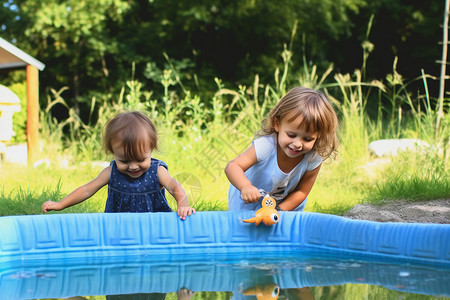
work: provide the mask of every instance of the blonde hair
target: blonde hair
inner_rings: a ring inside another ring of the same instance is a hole
[[[321,92],[304,87],[294,87],[279,101],[262,122],[262,128],[257,134],[258,136],[269,135],[275,132],[274,127],[276,120],[281,121],[288,113],[295,113],[288,121],[292,121],[301,115],[302,121],[299,126],[310,132],[316,132],[318,136],[313,149],[319,155],[324,158],[329,158],[332,154],[336,154],[339,142],[337,137],[338,121],[336,113],[325,95]]]
[[[136,111],[124,112],[118,114],[107,122],[104,130],[103,141],[103,147],[106,153],[110,153],[114,154],[112,148],[112,142],[120,138],[124,151],[125,158],[129,160],[138,160],[142,159],[143,154],[146,150],[147,137],[150,144],[150,150],[158,149],[158,140],[156,128],[152,121],[147,116],[140,112]]]

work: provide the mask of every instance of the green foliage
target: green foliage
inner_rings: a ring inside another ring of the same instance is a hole
[[[437,45],[441,38],[440,25],[441,1],[433,0],[423,3],[406,4],[400,1],[380,0],[375,1],[357,0],[336,1],[328,0],[215,1],[196,1],[182,2],[173,0],[135,1],[114,0],[56,1],[9,0],[0,7],[0,35],[47,65],[40,75],[40,89],[43,99],[54,90],[66,89],[63,96],[66,102],[86,124],[90,114],[92,97],[101,103],[117,103],[124,84],[129,78],[129,70],[132,65],[135,70],[131,79],[140,83],[142,90],[151,91],[153,98],[159,105],[167,91],[162,83],[164,70],[170,70],[171,88],[180,97],[184,97],[187,91],[199,97],[201,103],[208,106],[216,87],[214,79],[218,75],[224,86],[252,86],[257,75],[260,82],[272,82],[274,73],[280,81],[270,85],[283,93],[286,85],[298,81],[310,86],[307,78],[292,72],[287,68],[304,69],[306,75],[326,74],[332,64],[341,74],[352,73],[361,65],[362,81],[368,81],[372,78],[384,78],[391,70],[391,59],[402,57],[396,65],[400,73],[408,75],[401,80],[406,82],[419,75],[425,65],[429,74],[437,74],[438,65],[428,64],[440,57],[440,48],[427,45]],[[51,111],[58,120],[65,119],[67,111],[61,108]],[[383,107],[398,99],[394,90],[391,98],[379,98]],[[10,80],[6,72],[1,72],[2,82]],[[419,83],[415,79],[411,81],[412,89],[417,89]],[[361,45],[364,50],[361,61],[357,59]],[[311,61],[319,62],[313,67]],[[430,85],[432,95],[435,88]]]
[[[99,90],[108,91],[111,87],[109,80],[110,67],[106,60],[106,55],[118,53],[117,42],[110,38],[108,22],[121,22],[122,16],[129,8],[127,1],[114,0],[64,1],[52,1],[43,2],[37,1],[11,1],[10,5],[17,8],[16,26],[22,27],[22,36],[13,37],[20,43],[20,48],[46,63],[46,72],[42,73],[41,80],[45,90],[57,86],[70,84],[70,102],[79,113],[79,102],[85,102],[90,95],[85,92],[87,86]],[[51,85],[45,83],[49,80]]]
[[[142,84],[143,89],[152,91],[155,99],[160,99],[165,91],[160,83],[164,70],[172,70],[172,80],[177,82],[176,93],[189,91],[199,96],[201,102],[208,105],[216,85],[213,79],[218,73],[225,86],[238,85],[251,86],[257,73],[261,82],[269,82],[277,69],[287,70],[284,65],[286,52],[282,53],[284,61],[280,62],[279,53],[286,49],[304,59],[288,58],[290,66],[298,69],[309,65],[312,60],[318,62],[317,72],[324,73],[332,63],[342,72],[352,72],[356,64],[361,64],[350,53],[358,52],[362,42],[376,57],[378,48],[392,45],[384,40],[370,43],[365,25],[373,15],[373,35],[378,38],[381,25],[379,20],[398,20],[398,26],[408,33],[400,36],[403,40],[407,40],[426,24],[430,24],[428,33],[436,31],[429,19],[434,19],[438,1],[419,6],[407,5],[404,12],[398,1],[385,1],[347,0],[338,2],[330,0],[210,1],[206,2],[197,0],[186,2],[172,0],[136,1],[113,0],[57,1],[9,0],[1,7],[0,32],[3,37],[46,64],[46,70],[40,74],[41,92],[45,93],[65,87],[64,99],[86,123],[92,97],[101,102],[116,102],[123,84],[129,77],[129,69],[134,62],[136,70],[134,79]],[[53,114],[59,119],[64,118],[65,111],[56,110]],[[436,60],[437,55],[429,55],[429,61]],[[385,55],[380,61],[385,62]]]
[[[0,190],[0,216],[15,215],[42,214],[41,207],[42,203],[48,200],[58,201],[73,190],[91,180],[98,175],[101,170],[98,166],[84,163],[69,162],[63,158],[61,154],[54,156],[57,153],[52,149],[48,154],[51,159],[44,160],[39,166],[28,168],[5,162],[0,166],[1,172],[5,179],[2,183]],[[92,198],[82,203],[64,210],[64,213],[103,212],[105,205],[107,189],[103,188]]]
[[[349,283],[341,285],[331,286],[319,286],[311,287],[315,299],[320,300],[336,300],[359,299],[373,300],[382,299],[397,299],[420,300],[431,300],[444,299],[447,297],[438,297],[431,295],[426,295],[401,292],[401,289],[396,290],[387,288],[388,287],[364,284],[364,278],[361,278],[362,282],[358,284],[354,283]]]
[[[423,149],[419,152],[405,153],[398,155],[392,163],[388,165],[382,173],[381,179],[375,186],[370,194],[369,202],[373,202],[382,203],[387,200],[396,199],[417,200],[442,199],[450,197],[450,167],[442,152],[435,149]]]
[[[195,291],[195,293],[192,299],[213,300],[224,300],[231,299],[232,295],[232,292],[217,292],[211,291],[205,292],[199,291]],[[167,294],[165,299],[170,300],[174,300],[183,299],[180,297],[178,297],[177,293],[172,292],[174,293],[169,293]]]
[[[14,143],[26,142],[26,131],[27,109],[27,102],[26,85],[23,83],[15,83],[8,87],[19,97],[20,101],[21,109],[19,112],[15,112],[13,116],[13,129],[16,135],[13,138],[11,142]]]
[[[56,186],[49,187],[45,187],[39,192],[35,191],[37,190],[23,189],[20,185],[17,189],[7,193],[3,189],[0,193],[0,215],[27,215],[36,214],[40,210],[41,204],[49,199],[60,199],[62,195],[60,192],[61,186],[59,181]],[[34,201],[30,201],[31,198]]]
[[[49,174],[46,183],[61,179],[61,194],[65,195],[96,176],[100,169],[82,167],[79,163],[111,160],[102,152],[101,139],[103,126],[110,117],[121,110],[139,109],[145,111],[156,123],[159,130],[160,148],[154,155],[168,164],[170,173],[185,187],[191,204],[198,210],[226,210],[229,183],[223,171],[226,163],[245,150],[249,145],[263,118],[291,85],[301,84],[325,90],[337,110],[341,125],[339,132],[341,143],[338,160],[324,162],[314,188],[308,197],[306,210],[338,214],[342,214],[356,204],[373,199],[412,198],[424,197],[422,193],[428,193],[428,197],[448,197],[449,117],[447,113],[438,132],[434,129],[436,117],[435,109],[426,92],[413,94],[402,81],[394,82],[392,78],[401,78],[399,74],[387,77],[387,81],[363,81],[361,72],[357,69],[352,75],[335,73],[331,82],[332,68],[319,77],[314,65],[295,70],[290,67],[292,53],[286,49],[283,55],[284,68],[275,73],[275,86],[262,83],[257,75],[250,87],[240,85],[237,89],[228,88],[220,79],[215,78],[216,90],[208,104],[201,101],[199,96],[183,87],[181,92],[177,88],[180,84],[172,69],[163,70],[160,80],[165,92],[158,101],[152,90],[146,90],[140,81],[135,79],[133,69],[131,79],[126,81],[116,101],[105,103],[92,98],[86,123],[65,100],[63,96],[66,88],[51,91],[46,109],[41,114],[41,135],[44,140],[45,150],[41,155],[43,159],[51,158],[49,169],[53,170],[63,162],[74,169]],[[386,166],[369,167],[372,160],[367,150],[368,143],[373,139],[397,137],[422,138],[433,146],[431,152],[423,156],[427,158],[435,154],[442,168],[437,165],[427,166],[427,170],[405,168],[410,167],[407,161],[413,159],[417,160],[417,166],[426,166],[425,162],[411,154],[404,159],[394,160]],[[36,170],[30,168],[26,177],[13,175],[7,167],[5,192],[11,193],[19,176],[23,182],[47,179],[42,173],[44,166]],[[104,207],[105,191],[101,191],[91,199],[66,211],[102,212]],[[384,104],[387,98],[391,105],[378,109],[378,115],[371,117],[367,111],[367,105],[374,99]],[[52,110],[62,106],[68,111],[68,115],[63,121],[52,117]],[[28,201],[41,201],[42,197],[30,194]],[[175,208],[175,201],[169,197],[170,207]],[[291,82],[289,78],[297,78],[298,83]],[[437,191],[424,190],[428,186]],[[426,75],[417,80],[425,81]],[[403,107],[411,106],[407,112]],[[35,189],[42,185],[33,185]]]

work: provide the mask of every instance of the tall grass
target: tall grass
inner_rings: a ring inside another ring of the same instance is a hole
[[[416,200],[426,200],[443,198],[447,198],[450,194],[450,182],[448,173],[448,169],[442,162],[442,155],[430,149],[422,149],[421,151],[415,152],[407,152],[399,154],[396,158],[396,162],[388,166],[383,172],[383,179],[375,185],[371,194],[372,203],[383,203],[389,200],[395,199]]]
[[[88,119],[84,120],[67,104],[62,96],[65,89],[52,90],[47,100],[47,108],[41,112],[41,136],[45,150],[40,155],[50,161],[50,167],[29,168],[23,177],[7,166],[2,168],[5,180],[0,200],[11,205],[0,207],[0,215],[27,213],[40,213],[39,204],[48,199],[58,200],[78,186],[94,178],[102,168],[89,165],[93,161],[110,161],[112,157],[105,155],[101,147],[102,129],[107,120],[119,111],[136,109],[146,111],[158,126],[161,146],[155,157],[164,160],[169,166],[170,173],[181,182],[188,193],[191,204],[199,210],[226,210],[229,183],[223,172],[226,163],[248,147],[264,116],[290,87],[300,85],[325,90],[338,113],[340,121],[339,137],[341,144],[337,161],[325,161],[309,199],[305,210],[341,214],[357,203],[403,198],[422,199],[450,197],[448,172],[449,118],[447,114],[441,123],[439,134],[435,133],[436,111],[427,89],[427,82],[431,77],[424,74],[415,80],[423,81],[424,92],[414,94],[408,90],[409,83],[404,83],[393,65],[393,72],[384,79],[366,82],[360,69],[351,74],[334,73],[332,66],[322,75],[317,75],[317,68],[306,63],[300,71],[290,70],[292,54],[286,48],[282,55],[284,70],[275,70],[274,85],[262,84],[257,75],[252,86],[227,87],[216,77],[217,90],[211,99],[202,99],[183,88],[181,93],[174,92],[179,81],[172,70],[165,70],[161,83],[164,93],[163,99],[154,99],[152,91],[143,91],[141,83],[133,79],[126,82],[116,102],[101,102],[93,97]],[[370,141],[382,138],[396,138],[401,137],[421,138],[433,146],[425,154],[412,153],[392,159],[389,163],[372,167],[374,159],[366,149]],[[103,212],[107,192],[103,189],[90,200],[65,212]],[[56,104],[67,108],[68,118],[58,121],[51,117]],[[367,105],[375,100],[379,110],[374,114],[369,114]],[[27,209],[14,208],[18,203],[24,203]],[[169,199],[170,205],[174,207],[174,199]],[[411,162],[416,164],[417,168],[411,168]],[[425,164],[436,160],[435,164]],[[447,100],[445,110],[449,109]],[[389,103],[388,108],[382,103]],[[426,190],[422,187],[433,187]]]

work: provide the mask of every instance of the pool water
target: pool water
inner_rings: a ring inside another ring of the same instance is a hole
[[[199,212],[182,222],[175,213],[58,214],[41,216],[12,216],[0,218],[0,299],[44,299],[48,298],[99,299],[334,299],[448,299],[450,295],[450,226],[442,224],[406,224],[357,221],[324,214],[283,212],[282,221],[273,226],[257,226],[241,221],[253,216],[253,212]],[[192,296],[186,291],[195,291]]]
[[[325,252],[297,250],[272,253],[250,253],[214,255],[193,255],[141,256],[40,260],[31,260],[19,262],[6,266],[0,266],[0,299],[30,299],[83,297],[87,299],[316,299],[450,299],[450,265],[421,264],[405,260],[384,259],[361,255],[353,255]]]

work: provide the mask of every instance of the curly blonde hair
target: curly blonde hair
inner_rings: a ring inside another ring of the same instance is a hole
[[[257,136],[269,135],[275,132],[274,126],[276,121],[281,121],[287,115],[293,112],[295,114],[287,121],[292,121],[301,115],[302,121],[300,126],[309,132],[316,132],[318,136],[313,149],[319,155],[325,159],[336,154],[339,143],[337,137],[338,121],[336,113],[327,98],[322,92],[303,87],[294,87],[279,101],[262,122],[262,128],[257,134]]]

